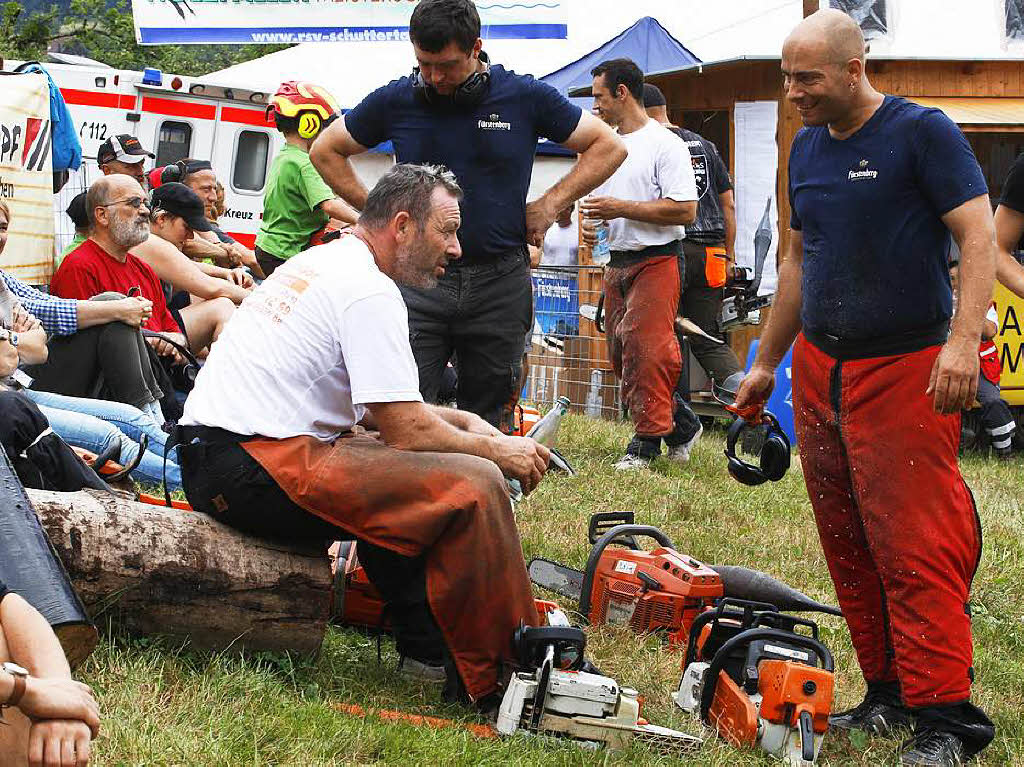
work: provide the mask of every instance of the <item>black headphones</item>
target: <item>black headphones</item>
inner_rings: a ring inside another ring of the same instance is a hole
[[[786,473],[791,463],[791,445],[788,437],[773,414],[764,410],[762,424],[752,424],[739,417],[732,424],[728,432],[725,454],[728,459],[728,471],[735,479],[745,485],[756,486],[768,481],[780,481]],[[761,451],[758,466],[745,462],[737,456],[736,445],[743,430],[749,426],[765,426],[767,430]]]
[[[468,79],[458,86],[451,96],[443,96],[437,92],[435,88],[424,80],[418,67],[414,68],[412,74],[412,87],[417,100],[426,105],[450,104],[459,107],[473,107],[480,103],[488,93],[490,85],[490,75],[489,57],[482,49],[479,54],[479,60],[485,64],[484,71],[474,72]]]
[[[187,162],[184,160],[180,160],[173,164],[165,166],[161,173],[160,179],[161,183],[183,183],[183,179],[189,175],[204,170],[212,170],[212,165],[209,161],[203,160],[195,160],[191,162]]]

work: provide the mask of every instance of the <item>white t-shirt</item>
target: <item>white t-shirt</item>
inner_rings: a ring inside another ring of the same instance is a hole
[[[214,345],[185,404],[182,425],[209,425],[240,434],[282,438],[308,434],[326,442],[349,430],[363,418],[366,403],[420,401],[418,373],[410,345],[407,310],[396,284],[379,270],[367,245],[353,234],[315,248],[289,259],[243,301]]]
[[[667,198],[680,202],[697,201],[698,195],[689,149],[677,136],[652,118],[645,126],[621,137],[628,150],[627,158],[611,177],[593,192],[593,196],[608,196],[624,200],[644,202]],[[609,245],[612,250],[635,251],[685,238],[685,229],[681,226],[664,226],[620,218],[609,221]]]
[[[545,234],[541,264],[548,266],[576,266],[578,262],[579,234],[577,217],[574,211],[569,226],[563,227],[556,221]]]

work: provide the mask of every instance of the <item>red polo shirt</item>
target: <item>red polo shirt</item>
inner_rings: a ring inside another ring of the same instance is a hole
[[[100,293],[112,291],[128,294],[131,288],[139,287],[142,296],[153,303],[152,317],[142,326],[147,330],[169,333],[181,333],[180,328],[168,309],[160,281],[150,266],[130,253],[124,263],[119,262],[91,239],[87,239],[66,257],[51,280],[50,293],[63,298],[86,300]]]

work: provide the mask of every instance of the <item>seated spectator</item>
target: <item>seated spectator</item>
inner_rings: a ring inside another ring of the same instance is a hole
[[[77,397],[102,397],[129,404],[148,413],[159,426],[164,420],[158,403],[163,394],[138,327],[149,319],[152,309],[151,301],[136,297],[105,301],[76,301],[45,294],[0,271],[3,283],[26,311],[37,319],[50,337],[45,364],[33,365],[36,360],[22,359],[28,375],[35,379],[35,389]],[[10,215],[8,206],[0,199],[0,254],[5,249]]]
[[[177,431],[185,492],[193,508],[251,534],[325,541],[356,537],[360,561],[387,601],[404,669],[447,678],[446,698],[482,704],[499,689],[501,666],[512,659],[512,636],[521,621],[535,625],[537,617],[503,471],[531,492],[547,470],[548,450],[532,440],[505,436],[473,413],[423,404],[410,341],[406,309],[395,280],[424,289],[434,287],[449,261],[462,256],[458,238],[461,191],[452,174],[441,168],[403,165],[391,168],[371,191],[354,232],[290,258],[243,303],[200,372]],[[355,428],[360,423],[379,432],[379,438]]]
[[[28,764],[67,767],[84,767],[90,762],[90,742],[97,737],[100,729],[99,708],[90,688],[72,679],[69,666],[60,644],[49,624],[37,610],[0,582],[0,697],[2,724],[0,728],[0,762],[7,767],[21,767]]]
[[[569,206],[559,212],[555,222],[545,234],[540,262],[541,266],[578,266],[579,233],[577,220],[574,210],[574,206]]]
[[[55,257],[54,267],[58,268],[66,255],[83,243],[88,236],[88,218],[85,206],[86,192],[83,191],[73,198],[66,209],[66,213],[71,220],[75,228],[75,234],[73,238],[60,254]]]
[[[147,179],[144,167],[145,159],[154,159],[155,155],[144,149],[136,137],[125,134],[119,134],[106,139],[99,147],[97,151],[97,162],[103,174],[107,176],[120,174],[127,175],[135,179],[142,187],[146,189]]]
[[[230,299],[220,298],[183,308],[176,319],[168,309],[160,281],[150,266],[129,252],[149,237],[149,210],[144,192],[135,180],[121,174],[100,178],[89,189],[87,202],[91,231],[90,238],[66,258],[51,281],[51,293],[64,298],[87,299],[98,294],[111,291],[128,295],[138,294],[152,304],[151,313],[142,327],[165,335],[178,344],[198,353],[208,347],[218,336],[235,309]],[[160,339],[147,339],[159,356],[180,364],[180,355],[173,346]]]
[[[310,161],[309,152],[315,139],[339,113],[339,106],[327,91],[312,83],[289,81],[281,84],[268,107],[285,142],[273,161],[267,178],[261,227],[256,240],[256,254],[263,272],[269,276],[276,268],[298,253],[320,242],[332,220],[339,222],[343,225],[355,223],[357,214],[349,205],[336,196]],[[313,132],[300,134],[300,123],[317,126]]]
[[[168,293],[183,292],[188,295],[204,300],[227,298],[237,305],[247,296],[254,281],[243,268],[229,270],[215,265],[192,261],[183,252],[184,244],[193,238],[193,232],[210,231],[201,200],[190,189],[179,183],[167,183],[152,192],[150,200],[151,214],[150,237],[132,250],[133,254],[148,264],[164,284],[170,287]]]
[[[218,180],[211,164],[207,161],[191,159],[186,159],[180,164],[185,170],[180,180],[198,195],[205,207],[216,205]],[[232,238],[221,230],[219,226],[212,224],[210,231],[202,232],[196,239],[201,239],[211,244],[223,246],[232,261],[226,265],[231,267],[246,266],[259,280],[265,276],[258,263],[254,252]],[[185,254],[195,258],[187,250]]]

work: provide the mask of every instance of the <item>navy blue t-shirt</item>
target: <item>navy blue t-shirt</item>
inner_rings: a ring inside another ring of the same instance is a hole
[[[965,135],[944,113],[887,95],[882,105],[860,130],[845,140],[834,140],[825,126],[801,128],[794,139],[789,162],[789,193],[792,210],[791,227],[803,233],[802,322],[804,329],[852,340],[877,339],[928,328],[952,317],[952,295],[947,263],[950,235],[940,218],[965,202],[988,192],[985,179]]]
[[[457,107],[447,103],[427,105],[415,96],[411,77],[404,77],[378,89],[345,115],[346,128],[355,140],[368,148],[391,139],[398,162],[443,164],[454,172],[465,193],[461,208],[462,222],[459,234],[465,264],[486,262],[526,245],[525,207],[538,140],[544,138],[559,143],[565,142],[577,127],[583,112],[550,86],[529,76],[517,75],[499,65],[491,65],[489,92],[477,106]]]

